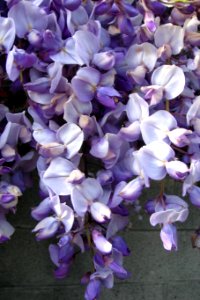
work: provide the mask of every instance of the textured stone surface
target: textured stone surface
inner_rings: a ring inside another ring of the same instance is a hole
[[[88,261],[83,255],[79,255],[76,266],[73,266],[71,275],[68,280],[58,280],[54,279],[53,274],[54,265],[51,263],[48,252],[48,247],[49,243],[45,241],[39,243],[35,241],[34,235],[28,230],[18,229],[13,237],[9,243],[1,245],[0,250],[0,286],[37,286],[73,284],[79,284],[80,280],[80,276],[86,271],[87,271]]]
[[[164,300],[188,300],[192,299],[196,300],[200,299],[200,279],[196,281],[188,281],[190,280],[183,282],[176,282],[168,284],[166,284],[163,288],[163,295],[165,295]]]
[[[65,287],[61,286],[61,287],[38,288],[37,290],[34,288],[4,288],[0,289],[0,299],[5,300],[12,300],[10,299],[19,300],[23,299],[34,300],[41,300],[45,299],[52,300],[68,300],[66,299],[75,300],[82,300],[84,291],[83,288],[79,288],[71,286],[72,287]],[[136,299],[137,300],[163,300],[162,293],[162,286],[160,285],[150,286],[152,285],[136,284],[133,285],[129,284],[119,284],[114,290],[110,290],[106,291],[102,294],[101,300],[113,299],[128,300]]]
[[[117,282],[113,290],[105,290],[100,299],[123,300],[200,300],[200,262],[199,251],[191,247],[190,237],[194,229],[200,225],[199,211],[193,209],[188,222],[179,225],[179,251],[171,253],[165,251],[162,246],[159,235],[159,226],[152,228],[149,224],[149,219],[147,215],[143,215],[143,221],[139,221],[134,215],[131,226],[123,234],[132,251],[132,255],[125,259],[125,264],[132,275],[127,281]],[[89,256],[80,255],[72,268],[70,278],[59,281],[54,279],[53,274],[53,265],[50,260],[48,254],[48,249],[49,241],[36,242],[31,230],[37,223],[30,218],[30,207],[36,206],[39,201],[37,194],[37,190],[32,189],[26,192],[24,196],[20,201],[17,214],[11,217],[10,221],[18,227],[10,242],[0,246],[0,300],[69,300],[76,300],[83,299],[84,287],[79,285],[80,278],[84,273],[90,269],[90,263]],[[174,194],[180,187],[171,180],[166,187],[167,193]],[[145,192],[142,198],[141,204],[144,205],[145,199],[153,197],[158,193],[157,188]]]
[[[141,231],[127,231],[124,236],[128,243],[132,251],[132,255],[125,259],[125,264],[132,274],[128,282],[139,283],[165,283],[169,281],[192,280],[196,280],[200,279],[200,271],[199,250],[191,248],[190,239],[191,231],[183,231],[179,232],[179,252],[166,252],[163,248],[157,231],[149,232]],[[10,242],[6,246],[5,244],[0,247],[0,282],[1,286],[30,286],[62,285],[79,284],[80,275],[89,269],[88,261],[90,257],[80,255],[76,261],[72,269],[71,276],[66,280],[58,281],[54,279],[52,275],[53,267],[48,256],[48,241],[37,243],[28,230],[18,229]]]
[[[128,283],[116,285],[115,289],[109,290],[104,290],[102,294],[101,300],[113,299],[126,300],[191,300],[189,299],[196,300],[200,299],[200,291],[199,287],[200,281],[187,281],[183,282],[169,282],[166,284],[148,284],[140,283],[128,284]],[[47,287],[22,287],[0,288],[0,300],[46,300],[68,300],[66,299],[75,300],[82,300],[84,291],[83,287],[77,288],[77,286],[67,286],[69,287],[61,286],[58,287],[54,286]]]
[[[21,299],[28,300],[43,300],[45,299],[52,300],[56,299],[54,297],[53,290],[48,288],[24,288],[18,287],[20,288],[0,288],[0,299],[3,300],[23,300]]]

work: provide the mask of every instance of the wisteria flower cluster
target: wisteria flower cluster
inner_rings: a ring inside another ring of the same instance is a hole
[[[118,232],[127,226],[131,212],[143,208],[150,216],[151,226],[159,224],[161,228],[160,236],[165,250],[178,250],[176,222],[185,222],[189,212],[189,202],[176,195],[167,195],[164,188],[165,179],[169,177],[182,184],[182,197],[186,196],[193,205],[200,208],[200,94],[200,0],[137,0],[133,1],[117,0],[72,0],[6,0],[0,2],[0,131],[0,243],[9,240],[15,230],[6,218],[7,214],[16,211],[18,198],[31,183],[31,172],[36,170],[39,177],[39,188],[40,204],[32,210],[32,217],[38,222],[33,230],[38,241],[51,238],[49,249],[50,257],[55,266],[55,277],[62,278],[68,276],[73,261],[79,253],[90,251],[94,268],[83,275],[81,282],[86,285],[85,300],[98,299],[102,287],[113,288],[114,278],[125,279],[130,275],[123,265],[123,258],[131,252]],[[143,190],[150,188],[153,182],[157,183],[158,193],[155,199],[147,199],[144,207],[138,203]],[[194,246],[199,247],[199,229],[193,238]]]

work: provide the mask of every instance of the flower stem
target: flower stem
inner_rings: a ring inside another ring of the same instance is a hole
[[[166,111],[170,112],[170,109],[169,100],[166,100],[165,105],[165,107]]]

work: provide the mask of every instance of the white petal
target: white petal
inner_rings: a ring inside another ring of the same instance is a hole
[[[106,219],[110,219],[111,215],[111,212],[108,206],[104,204],[99,202],[96,202],[92,204],[90,208],[91,213],[93,218],[98,222],[100,222],[100,223],[105,221]]]
[[[183,92],[185,85],[185,76],[183,71],[181,68],[174,65],[164,65],[162,66],[161,66],[156,69],[155,70],[152,75],[151,81],[153,85],[158,85],[164,87],[166,99],[170,100],[177,97],[178,96]]]

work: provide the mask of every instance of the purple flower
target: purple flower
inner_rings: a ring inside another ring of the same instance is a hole
[[[37,232],[36,233],[37,240],[40,240],[49,238],[53,236],[57,231],[59,227],[59,222],[52,216],[45,218],[37,224],[37,225],[33,230],[33,232]]]
[[[78,124],[80,119],[82,115],[90,115],[92,111],[92,106],[91,102],[85,102],[79,101],[73,94],[69,99],[64,105],[64,114],[63,116],[64,120],[70,123],[73,123]]]
[[[15,45],[11,51],[9,51],[6,62],[6,71],[10,80],[14,81],[20,76],[20,72],[27,68],[29,68],[33,66],[36,62],[37,58],[35,54],[33,53],[28,54],[25,50],[21,49],[18,49]]]
[[[21,190],[16,186],[3,181],[1,181],[0,184],[0,204],[3,208],[8,209],[10,209],[15,208],[18,202],[18,196],[19,198],[22,194]]]
[[[51,205],[53,210],[55,214],[54,216],[50,216],[45,218],[39,222],[33,230],[33,232],[36,232],[36,236],[38,240],[49,238],[53,236],[57,231],[61,223],[63,225],[66,233],[68,233],[71,229],[73,225],[74,220],[74,216],[73,211],[70,207],[63,203],[60,203],[60,200],[58,196],[56,196],[51,199],[52,201]]]
[[[15,231],[12,225],[9,223],[7,221],[4,214],[1,211],[0,213],[0,243],[2,243],[10,239],[11,236],[14,232]]]
[[[96,230],[93,230],[92,233],[92,237],[94,244],[97,249],[98,250],[102,253],[105,254],[110,253],[112,249],[112,244],[102,235],[100,231]]]
[[[81,0],[64,0],[63,3],[64,7],[65,7],[70,10],[73,11],[77,9],[80,5],[81,4]]]
[[[8,18],[0,17],[0,47],[1,51],[5,51],[8,53],[10,49],[11,49],[14,42],[15,36],[15,26],[14,22],[12,18]]]
[[[70,175],[72,171],[76,169],[76,168],[72,162],[66,159],[61,157],[57,157],[52,160],[49,166],[46,170],[42,175],[42,180],[44,184],[52,190],[55,194],[60,195],[70,195],[72,188],[72,184],[69,180]]]
[[[126,111],[128,118],[131,123],[137,121],[141,121],[149,116],[149,107],[147,102],[141,97],[136,93],[134,93],[129,95],[129,99],[126,106]]]
[[[187,191],[191,187],[197,182],[200,180],[200,175],[199,171],[200,165],[200,161],[199,154],[192,156],[191,159],[190,168],[190,172],[189,174],[184,181],[183,188],[183,196],[185,196]]]
[[[101,2],[96,4],[98,5],[95,6],[95,14],[98,15],[102,15],[108,12],[109,12],[110,8],[111,9],[113,2],[113,0],[107,0],[109,1],[101,0],[103,1],[99,1]]]
[[[166,163],[174,158],[175,153],[174,152],[172,148],[167,144],[161,141],[154,141],[147,145],[142,147],[138,152],[136,156],[143,171],[145,176],[147,176],[150,178],[155,180],[159,180],[163,179],[166,175]]]
[[[151,71],[154,69],[157,59],[157,51],[156,47],[149,43],[144,43],[140,45],[138,45],[136,44],[131,46],[128,50],[125,59],[126,63],[128,67],[128,69],[134,69],[139,66],[141,66],[141,65],[145,67],[147,71]]]
[[[155,213],[152,214],[150,218],[150,222],[152,226],[154,226],[158,224],[168,224],[173,223],[177,221],[183,222],[187,219],[189,212],[187,203],[179,197],[178,196],[170,195],[165,195],[163,205],[159,202],[155,205]]]
[[[96,279],[100,281],[103,286],[110,289],[113,288],[114,283],[114,279],[113,272],[109,267],[105,266],[104,267],[105,263],[104,261],[100,255],[98,255],[99,253],[95,255],[94,260],[94,264],[97,271],[92,274],[91,274],[90,278],[91,280]]]
[[[188,189],[189,198],[192,204],[199,208],[200,208],[200,187],[194,185]]]
[[[104,137],[96,139],[93,140],[93,143],[90,152],[93,156],[101,159],[105,164],[106,169],[112,168],[118,159],[120,154],[120,150],[121,142],[115,134],[107,133]]]
[[[31,82],[24,84],[24,87],[29,91],[31,91],[41,93],[45,93],[49,92],[52,94],[56,91],[62,92],[67,90],[67,81],[62,75],[62,70],[63,66],[59,63],[54,63],[50,64],[47,68],[47,73],[48,76],[44,77],[43,73],[41,73],[34,69],[30,69],[32,70],[30,72]]]
[[[126,243],[123,238],[119,236],[116,236],[111,239],[112,241],[113,248],[117,250],[122,253],[123,256],[127,256],[130,255],[130,251]]]
[[[59,142],[63,143],[66,149],[66,157],[69,159],[76,155],[80,149],[82,145],[84,137],[83,133],[79,127],[75,124],[71,124],[73,123],[69,124],[66,124],[59,128],[59,129],[57,132],[57,138]]]
[[[143,178],[139,177],[136,177],[136,178],[132,180],[120,191],[119,195],[123,198],[128,200],[132,202],[136,201],[141,194],[144,186],[144,182]]]
[[[84,139],[83,133],[79,127],[75,124],[71,123],[72,124],[65,124],[58,129],[57,132],[48,128],[42,128],[39,126],[34,130],[33,135],[34,138],[40,146],[40,153],[45,156],[58,156],[64,153],[66,158],[70,159],[77,154],[81,147],[83,142],[83,137]]]
[[[129,122],[126,127],[122,127],[119,132],[118,135],[121,139],[132,142],[138,140],[139,137],[141,132],[140,127],[142,121],[146,119],[149,115],[149,106],[147,102],[136,93],[134,93],[129,95],[129,99],[127,103],[126,108],[125,110],[129,121],[130,121],[130,125]]]
[[[101,287],[101,283],[100,280],[94,279],[92,279],[87,286],[85,293],[85,299],[88,300],[93,300],[97,299],[98,295],[99,297]]]
[[[5,117],[7,112],[9,112],[9,110],[5,105],[1,104],[0,105],[0,123]]]
[[[172,53],[172,54],[176,55],[180,53],[184,46],[184,28],[168,23],[169,24],[160,25],[157,29],[154,36],[155,44],[157,47],[161,47],[164,45],[169,45],[171,49]]]
[[[116,214],[120,212],[118,212],[112,214],[110,223],[109,224],[107,229],[107,233],[106,235],[107,239],[108,239],[114,236],[118,231],[122,230],[128,225],[129,221],[129,219],[127,215],[124,215]],[[120,211],[120,209],[118,210]]]
[[[48,20],[44,10],[39,7],[28,1],[21,1],[12,6],[8,13],[8,16],[14,20],[16,31],[17,36],[21,38],[23,38],[30,32],[34,29],[41,31],[45,29],[46,29]]]
[[[101,77],[100,72],[93,68],[89,67],[80,68],[76,75],[72,80],[72,86],[73,90],[77,97],[81,102],[88,102],[92,100],[94,96],[98,83],[99,85],[100,79]]]
[[[20,125],[15,123],[9,122],[8,122],[5,127],[3,132],[0,137],[0,149],[1,149],[7,144],[13,147],[15,147],[17,143],[21,127],[22,126],[18,126]]]
[[[187,166],[184,162],[178,161],[171,161],[166,163],[166,170],[169,175],[173,178],[177,180],[184,180],[188,174],[189,172],[189,170]]]
[[[77,31],[73,36],[73,38],[75,42],[75,50],[76,52],[79,56],[83,63],[84,64],[89,65],[89,63],[93,58],[94,54],[98,52],[100,48],[100,42],[98,36],[97,36],[93,33],[89,31],[79,30],[81,31]]]
[[[120,194],[120,193],[126,185],[126,182],[124,181],[122,181],[118,183],[115,187],[115,190],[114,188],[113,194],[110,200],[109,206],[112,208],[117,207],[123,200],[123,198]]]
[[[74,248],[72,244],[70,236],[64,236],[59,240],[58,245],[50,244],[49,249],[50,256],[52,261],[56,266],[57,268],[54,272],[55,277],[59,279],[65,278],[69,273],[70,267],[73,259],[74,253]]]
[[[148,9],[145,13],[144,22],[146,26],[150,32],[155,32],[157,27],[157,26],[153,12],[149,10]]]
[[[194,71],[195,71],[196,74],[199,74],[200,70],[200,52],[198,48],[196,46],[193,51],[194,55],[194,59],[188,59],[187,66],[188,69]]]
[[[147,99],[151,99],[151,104],[156,104],[160,102],[163,98],[164,97],[168,100],[174,99],[175,98],[180,95],[183,91],[185,86],[185,76],[183,70],[175,65],[162,65],[154,70],[151,79],[152,86],[142,87],[142,91],[145,92],[145,96]]]
[[[93,63],[99,68],[103,70],[109,70],[113,68],[115,64],[115,57],[114,52],[110,50],[111,51],[102,52],[94,54]]]
[[[80,69],[79,69],[76,75],[72,80],[72,87],[75,94],[78,99],[82,102],[88,102],[92,100],[96,96],[97,100],[105,106],[107,107],[114,108],[116,107],[113,97],[120,97],[120,95],[114,88],[107,84],[107,86],[104,86],[104,77],[102,77],[100,72],[97,70],[93,68],[89,67],[85,67]]]
[[[52,209],[51,205],[51,201],[49,197],[46,198],[42,201],[40,203],[37,207],[32,210],[31,214],[33,218],[39,221],[43,219],[49,215]]]
[[[100,48],[99,41],[99,39],[92,33],[88,31],[80,30],[74,34],[72,38],[68,38],[62,48],[59,52],[50,56],[53,61],[58,62],[62,64],[72,64],[85,65],[83,64],[89,65],[89,63],[93,58],[94,54],[98,52]]]
[[[150,143],[154,141],[160,141],[158,140],[164,141],[167,143],[169,143],[168,133],[173,129],[177,127],[177,122],[175,118],[168,112],[163,110],[159,110],[150,116],[142,120],[140,128],[141,128],[141,132],[142,136],[143,139],[146,144]],[[165,122],[162,121],[165,120]]]
[[[129,249],[125,242],[119,235],[119,231],[125,229],[133,212],[139,214],[143,208],[139,198],[144,189],[159,185],[162,180],[157,197],[148,201],[145,207],[150,216],[150,222],[153,227],[159,224],[161,228],[160,237],[166,251],[178,250],[175,221],[184,222],[189,214],[188,204],[178,196],[165,194],[163,188],[169,176],[182,186],[182,196],[188,195],[191,202],[198,208],[200,204],[199,198],[200,164],[199,146],[200,142],[200,106],[199,97],[200,53],[198,47],[200,43],[199,22],[197,14],[198,5],[196,0],[188,5],[176,5],[147,0],[126,1],[102,0],[98,1],[62,0],[6,0],[0,7],[0,49],[2,53],[0,69],[0,96],[4,104],[0,105],[0,242],[6,241],[12,236],[14,229],[6,220],[7,214],[11,212],[15,213],[19,197],[25,188],[32,185],[32,170],[37,168],[41,201],[32,211],[32,217],[38,221],[33,231],[38,239],[56,238],[58,243],[49,245],[49,254],[55,267],[54,276],[60,279],[68,276],[72,264],[77,254],[92,250],[94,269],[92,273],[89,269],[81,282],[86,284],[85,300],[96,300],[100,295],[101,287],[112,288],[114,284],[114,278],[127,279],[130,273],[123,267],[123,257],[129,255]],[[194,246],[199,247],[199,229],[193,239]]]
[[[107,206],[103,203],[100,202],[96,202],[92,204],[90,210],[92,216],[94,220],[98,221],[97,222],[101,223],[111,218],[111,212],[108,206]]]
[[[127,271],[123,266],[123,257],[121,252],[116,249],[113,249],[112,253],[110,254],[103,255],[99,253],[96,254],[94,258],[94,264],[97,271],[90,276],[91,280],[95,278],[100,280],[103,285],[108,288],[112,288],[113,286],[113,276],[114,274],[117,278],[124,279],[126,278],[130,275]]]
[[[81,184],[77,185],[76,184],[72,190],[71,197],[71,199],[72,203],[75,211],[76,211],[79,216],[84,216],[84,215],[88,209],[89,210],[94,220],[95,220],[100,223],[105,221],[111,217],[111,212],[107,205],[106,205],[100,201],[103,200],[103,191],[98,181],[92,178],[86,178]]]
[[[168,136],[171,142],[175,145],[179,147],[184,147],[190,144],[190,136],[192,139],[192,131],[184,128],[177,128],[173,130],[171,130],[168,134]]]
[[[177,242],[177,232],[176,227],[172,224],[165,224],[162,228],[160,234],[161,239],[163,243],[163,247],[167,250],[169,251],[173,250],[177,250],[178,249]]]
[[[32,137],[31,134],[31,123],[27,117],[25,111],[24,111],[20,113],[9,113],[9,111],[6,115],[6,119],[7,117],[8,122],[14,123],[20,125],[19,128],[20,128],[19,135],[19,139],[22,143],[26,143],[30,142]]]
[[[187,115],[187,124],[193,126],[196,133],[200,134],[200,102],[200,97],[196,97],[188,110]]]

